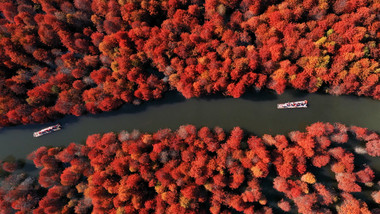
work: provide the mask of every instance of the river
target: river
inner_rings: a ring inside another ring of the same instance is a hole
[[[317,121],[330,122],[339,122],[349,125],[355,125],[365,127],[380,133],[380,102],[369,98],[350,96],[334,96],[316,93],[312,94],[288,89],[284,94],[278,95],[269,91],[247,94],[238,99],[215,96],[210,96],[203,98],[195,98],[187,100],[177,93],[169,91],[163,99],[144,103],[138,106],[127,104],[115,111],[92,115],[88,114],[80,117],[67,116],[53,123],[45,124],[22,125],[13,127],[8,127],[0,129],[0,159],[10,156],[17,158],[25,158],[29,153],[42,146],[62,146],[67,145],[71,142],[83,143],[88,135],[96,133],[105,133],[105,132],[137,129],[144,132],[150,132],[165,128],[175,129],[184,124],[193,124],[198,127],[205,126],[212,127],[219,126],[227,130],[239,126],[250,133],[257,135],[270,134],[285,134],[293,130],[305,130],[306,126]],[[309,109],[290,109],[280,110],[276,109],[276,104],[285,102],[308,99]],[[64,126],[63,130],[37,138],[32,137],[33,132],[58,122]]]

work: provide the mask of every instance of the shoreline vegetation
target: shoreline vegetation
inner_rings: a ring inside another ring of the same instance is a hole
[[[116,133],[94,134],[88,136],[85,145],[73,143],[63,148],[53,148],[41,147],[28,156],[40,170],[39,177],[35,178],[19,172],[16,161],[2,163],[3,177],[0,188],[0,207],[3,213],[23,212],[44,213],[149,213],[154,211],[158,213],[227,213],[235,212],[252,213],[276,213],[280,211],[304,213],[379,213],[380,194],[377,173],[366,160],[366,156],[380,157],[380,135],[363,127],[318,122],[308,126],[304,132],[294,130],[286,135],[264,135],[260,137],[247,134],[238,126],[227,132],[218,126],[212,129],[207,127],[197,128],[192,125],[183,125],[176,130],[162,129],[152,133],[141,133],[137,130]],[[362,196],[362,191],[367,193],[366,197]]]
[[[116,109],[124,103],[137,103],[161,98],[167,90],[177,90],[186,98],[212,94],[222,94],[236,98],[248,91],[268,88],[280,94],[288,87],[311,92],[322,91],[333,95],[350,94],[380,99],[379,70],[379,22],[376,17],[379,13],[379,4],[374,1],[337,0],[328,2],[312,0],[298,1],[289,0],[281,1],[264,0],[260,1],[247,0],[239,1],[210,0],[206,1],[194,0],[190,1],[164,0],[139,1],[93,0],[58,1],[36,0],[32,1],[1,1],[0,6],[0,127],[19,124],[44,123],[69,114],[78,116],[87,112],[94,113]]]
[[[355,95],[380,100],[380,50],[380,20],[380,3],[370,0],[241,0],[136,0],[132,1],[122,0],[2,0],[0,4],[0,127],[53,121],[65,115],[95,114],[114,110],[126,103],[135,104],[160,99],[171,91],[177,91],[186,99],[211,95],[238,98],[250,92],[268,90],[281,95],[288,88],[311,93],[321,92],[333,95]],[[77,214],[94,213],[258,213],[268,214],[281,212],[359,214],[380,213],[380,190],[379,172],[372,159],[380,157],[380,135],[374,131],[349,124],[316,122],[308,126],[305,131],[292,131],[286,135],[271,135],[253,136],[238,126],[227,132],[219,127],[212,128],[183,125],[176,130],[160,129],[154,132],[126,131],[89,135],[84,144],[72,143],[63,147],[40,147],[29,155],[28,159],[39,169],[38,176],[27,175],[22,168],[30,163],[10,157],[0,163],[0,212],[5,214],[18,213],[73,213]]]

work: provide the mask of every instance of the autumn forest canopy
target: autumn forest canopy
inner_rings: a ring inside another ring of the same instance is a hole
[[[71,114],[76,116],[113,110],[126,103],[136,104],[162,98],[168,90],[177,91],[187,98],[216,94],[238,98],[245,93],[267,90],[280,94],[287,88],[338,95],[348,94],[380,100],[380,19],[380,2],[375,0],[105,0],[0,0],[0,128],[18,124],[43,123]],[[256,136],[238,127],[226,131],[219,127],[197,127],[185,124],[176,130],[162,129],[150,134],[132,130],[89,135],[84,144],[72,143],[65,147],[41,147],[27,156],[39,170],[38,176],[24,174],[20,160],[0,161],[0,214],[116,213],[159,213],[216,214],[223,213],[266,214],[288,212],[326,214],[359,214],[380,213],[380,190],[379,172],[372,162],[380,156],[380,137],[378,133],[350,124],[316,122],[307,127],[305,131],[293,131],[286,135],[270,135]]]
[[[366,214],[379,212],[380,195],[378,174],[366,159],[380,156],[380,136],[376,133],[360,127],[318,122],[307,127],[305,132],[293,131],[286,135],[264,135],[260,137],[248,134],[238,127],[226,132],[220,127],[213,128],[203,127],[199,129],[192,125],[184,125],[175,130],[163,129],[153,133],[141,133],[137,130],[115,133],[95,134],[88,136],[85,145],[73,143],[64,148],[53,148],[41,147],[28,156],[40,170],[38,178],[30,177],[17,171],[15,163],[3,163],[2,169],[9,173],[0,184],[0,209],[3,214],[13,213],[14,209],[20,213],[48,214],[59,213],[179,213],[243,213],[247,214],[260,213],[270,214],[289,211],[307,214],[312,213]],[[363,199],[363,194],[369,195]]]
[[[0,0],[0,127],[16,124],[42,123],[67,114],[80,115],[86,112],[95,113],[114,109],[125,103],[135,103],[161,98],[166,90],[177,90],[187,98],[210,94],[219,93],[237,98],[247,91],[270,89],[282,94],[286,87],[312,92],[321,91],[336,95],[352,94],[380,100],[379,70],[380,2],[372,0],[284,0],[245,0],[241,1],[233,0],[141,0],[128,1],[124,0],[76,0],[72,1],[58,0]]]

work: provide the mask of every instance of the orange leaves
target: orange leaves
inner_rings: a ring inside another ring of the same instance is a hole
[[[264,163],[268,163],[270,162],[270,158],[268,152],[265,147],[260,138],[256,137],[257,136],[253,136],[249,138],[247,142],[249,147],[251,150],[246,153],[248,158],[253,159],[254,159],[254,155],[258,155],[256,156]]]
[[[67,186],[72,186],[77,184],[79,179],[81,175],[74,172],[69,168],[66,168],[62,173],[60,177],[61,183],[62,185]]]
[[[82,104],[75,103],[71,105],[71,100],[60,101],[59,108],[52,107],[58,100],[48,99],[39,92],[41,99],[36,99],[32,91],[28,102],[13,96],[14,100],[20,101],[32,107],[35,112],[38,106],[48,106],[39,110],[38,114],[43,115],[46,119],[42,120],[40,116],[33,117],[33,122],[39,122],[53,118],[53,114],[59,112],[65,114],[81,115],[85,110],[93,113],[115,109],[121,104],[120,97],[123,101],[131,102],[135,99],[131,96],[136,89],[133,85],[137,80],[141,83],[146,82],[148,77],[143,75],[144,71],[137,71],[136,78],[127,83],[118,83],[119,88],[111,87],[111,73],[93,74],[90,78],[87,74],[91,71],[111,68],[120,72],[126,73],[134,65],[141,66],[148,61],[145,53],[134,49],[135,45],[142,48],[141,39],[134,40],[135,44],[128,39],[129,32],[120,31],[124,21],[120,14],[121,5],[113,1],[105,4],[98,1],[92,4],[82,0],[71,3],[63,1],[54,6],[44,1],[40,2],[41,7],[37,9],[26,2],[20,2],[9,4],[2,4],[1,9],[8,8],[4,15],[6,19],[14,16],[14,20],[3,19],[1,24],[12,39],[3,38],[0,46],[4,48],[5,57],[3,61],[6,65],[12,62],[29,69],[33,85],[28,85],[29,90],[46,83],[58,86],[60,90],[54,90],[55,94],[65,93],[73,84],[81,98],[84,91],[106,83],[102,89],[105,93],[98,102],[86,102],[86,110]],[[151,95],[147,99],[158,99],[165,88],[162,81],[158,81],[154,85],[150,85]],[[68,79],[56,78],[45,78],[46,70],[39,67],[43,64],[54,69],[47,72],[51,76],[68,75]],[[19,83],[10,86],[11,92],[20,93],[26,93],[25,85]],[[137,25],[135,30],[144,37],[149,35],[150,27]],[[115,75],[113,81],[124,79],[124,75]],[[75,78],[81,81],[86,85],[74,84]],[[9,66],[11,73],[17,73],[16,69]],[[115,34],[104,37],[104,31]],[[27,117],[19,119],[17,123],[25,122]],[[71,110],[63,109],[63,106],[72,106]],[[100,102],[106,96],[109,102]],[[13,118],[11,122],[17,122]],[[21,8],[19,11],[13,9]],[[126,88],[121,88],[122,84]],[[98,7],[102,8],[100,12]],[[16,24],[17,28],[12,26]],[[11,74],[9,78],[15,75]],[[87,97],[86,93],[83,97]]]
[[[127,179],[126,179],[124,184],[127,189],[132,189],[138,187],[139,183],[140,182],[142,181],[141,177],[137,174],[133,174],[125,177],[127,177]]]
[[[245,179],[245,175],[241,173],[237,172],[232,174],[232,181],[229,186],[230,188],[235,189],[239,188],[239,186],[243,183]]]
[[[242,198],[244,202],[252,202],[256,201],[254,193],[250,191],[246,191],[242,194]]]
[[[226,176],[225,176],[221,174],[216,174],[218,175],[214,175],[213,178],[214,185],[221,187],[225,187],[227,184],[227,180]]]
[[[364,183],[370,185],[371,185],[370,182],[372,182],[372,181],[375,177],[373,170],[368,166],[367,165],[364,169],[357,172],[356,173],[357,178],[358,182]]]
[[[278,94],[282,94],[285,90],[287,81],[284,79],[280,79],[276,80],[273,80],[269,82],[268,88],[275,90]]]
[[[361,187],[355,183],[356,179],[355,175],[351,173],[337,173],[336,176],[336,178],[338,182],[338,188],[344,191],[349,192],[361,192]]]
[[[275,145],[280,151],[286,148],[287,148],[288,144],[288,142],[287,138],[283,135],[276,135],[275,138],[276,142]]]
[[[191,186],[188,186],[182,189],[181,192],[185,198],[186,197],[188,199],[195,199],[199,198],[197,196],[198,187],[194,185],[189,185]]]
[[[311,136],[307,136],[306,138],[301,139],[298,141],[296,142],[304,149],[305,155],[306,157],[310,157],[314,156],[314,152],[315,142],[312,138]]]
[[[50,100],[51,102],[51,97],[52,93],[51,89],[53,85],[49,83],[47,83],[40,86],[38,86],[27,92],[28,97],[27,101],[29,105],[36,106],[46,105]]]
[[[277,203],[279,204],[277,204],[279,208],[286,212],[289,212],[291,210],[291,206],[289,202],[288,201],[284,201],[283,199],[279,202]]]
[[[297,198],[294,199],[294,201],[296,205],[298,208],[298,212],[301,213],[313,213],[313,207],[316,202],[317,204],[317,198],[315,194],[306,194],[308,195],[301,196]]]
[[[196,2],[182,1],[141,1],[131,2],[77,0],[73,2],[62,1],[55,3],[40,0],[38,8],[26,2],[1,3],[0,9],[4,17],[0,24],[7,36],[1,38],[2,65],[8,69],[7,75],[0,75],[9,83],[21,66],[31,75],[32,85],[16,82],[6,85],[8,102],[18,102],[30,106],[33,112],[41,106],[38,114],[46,115],[29,119],[25,116],[17,117],[4,119],[4,125],[45,121],[53,118],[54,113],[81,115],[86,111],[92,113],[113,110],[125,102],[132,103],[137,99],[146,101],[161,98],[166,89],[171,87],[182,93],[185,98],[197,97],[207,94],[220,93],[237,98],[254,86],[257,91],[267,87],[281,94],[288,87],[315,92],[323,86],[327,87],[330,94],[353,94],[369,96],[379,100],[380,88],[376,86],[377,51],[376,44],[378,23],[375,18],[374,2],[337,0],[332,2],[307,0],[302,2],[290,0],[285,2],[234,0]],[[61,110],[70,100],[59,103],[61,111],[54,108],[57,100],[48,98],[40,91],[41,99],[32,91],[38,86],[47,82],[60,87],[60,94],[74,86],[85,103],[75,103],[71,110]],[[159,80],[147,85],[150,72],[144,68],[155,68],[171,80],[166,82],[159,79],[159,75],[153,74]],[[41,66],[52,68],[48,73],[52,76],[63,73],[73,77],[67,81],[42,78],[45,74]],[[91,90],[99,90],[99,100],[91,101],[87,99]],[[28,91],[33,95],[26,101],[23,96]],[[67,61],[66,55],[76,56],[72,62]],[[345,141],[345,135],[337,135],[338,141]],[[74,84],[75,79],[82,81],[86,85]]]
[[[289,187],[289,186],[285,178],[281,177],[276,177],[273,181],[273,187],[277,190],[281,192],[285,192],[288,191]]]
[[[366,203],[356,199],[350,194],[348,193],[342,193],[342,196],[344,200],[342,204],[338,207],[337,212],[338,210],[338,214],[351,213],[357,213],[370,214],[371,212],[369,211]]]
[[[268,145],[275,145],[276,143],[276,141],[273,137],[273,136],[266,134],[265,133],[262,137],[262,138],[265,144],[266,143]]]
[[[325,134],[326,130],[325,128],[325,124],[321,122],[316,122],[318,123],[315,123],[307,127],[306,129],[308,133],[309,134],[313,137],[319,137]]]
[[[287,178],[291,176],[293,172],[293,165],[292,160],[294,160],[290,157],[289,156],[290,160],[282,161],[281,158],[278,158],[274,163],[276,167],[277,173],[282,177]]]
[[[90,76],[95,82],[95,83],[99,84],[104,82],[105,81],[107,76],[110,76],[111,72],[112,74],[111,70],[104,68],[102,68],[98,70],[93,70],[95,71],[91,72]]]
[[[259,180],[253,179],[249,181],[248,182],[248,186],[242,194],[242,198],[244,202],[256,202],[260,200],[263,196],[261,190],[260,185],[258,181]]]
[[[67,148],[40,148],[30,156],[38,167],[43,167],[40,173],[39,181],[42,186],[48,189],[39,204],[39,211],[68,212],[82,210],[104,213],[109,211],[142,212],[203,212],[219,213],[224,212],[271,212],[270,204],[277,203],[278,207],[284,211],[289,211],[294,207],[300,213],[313,213],[335,211],[328,205],[335,204],[339,206],[337,212],[343,213],[351,210],[366,213],[371,212],[365,203],[354,198],[347,192],[361,192],[363,183],[368,188],[372,188],[375,173],[369,166],[359,167],[354,165],[355,156],[335,143],[331,144],[329,140],[337,134],[345,134],[349,129],[342,124],[317,123],[308,127],[306,132],[297,131],[289,133],[291,142],[283,135],[266,135],[261,138],[254,136],[247,137],[242,129],[238,127],[231,130],[226,140],[226,133],[219,127],[212,129],[205,127],[199,129],[191,125],[181,126],[176,132],[169,129],[160,130],[155,133],[141,133],[136,130],[130,133],[121,132],[118,136],[112,133],[89,135],[85,145],[70,144]],[[325,169],[315,169],[310,163],[320,168],[331,163],[331,170],[335,173],[338,189],[329,189],[322,183],[329,182],[321,173]],[[356,131],[358,139],[378,140],[378,135],[367,130],[357,127],[351,129]],[[269,182],[273,182],[273,188],[281,194],[272,191],[269,196],[265,190]],[[13,201],[12,206],[18,210],[23,201]],[[377,203],[378,193],[373,190],[372,196]],[[209,144],[216,144],[214,149],[210,149]],[[0,186],[0,197],[3,194]],[[335,194],[342,194],[341,198]]]
[[[251,171],[253,176],[259,178],[265,178],[268,174],[269,172],[268,165],[262,162],[258,162],[258,163],[254,165],[254,166],[250,168]]]
[[[301,181],[303,181],[310,184],[314,184],[316,181],[315,176],[309,172],[305,174],[301,177]]]
[[[332,204],[336,199],[334,195],[330,190],[325,187],[325,185],[318,183],[314,184],[315,191],[317,191],[319,196],[322,197],[323,202],[322,203],[322,204],[327,205]]]
[[[374,191],[371,195],[373,199],[376,203],[380,204],[380,191]]]
[[[236,84],[230,83],[227,87],[227,93],[231,96],[235,98],[239,98],[245,91],[245,87],[246,88],[243,82],[240,81],[240,82]]]
[[[244,135],[243,130],[239,127],[235,127],[231,132],[231,134],[228,140],[227,141],[227,145],[232,149],[239,149],[240,147],[241,141]]]
[[[366,143],[366,150],[370,156],[376,157],[380,156],[380,140],[372,140]]]
[[[312,161],[313,165],[319,168],[320,168],[327,165],[328,164],[330,160],[330,156],[326,154],[327,155],[317,155],[313,157]]]

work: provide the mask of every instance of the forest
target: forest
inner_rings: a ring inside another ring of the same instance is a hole
[[[380,197],[378,171],[372,168],[368,158],[380,157],[380,137],[377,133],[361,127],[317,122],[307,127],[305,131],[292,131],[287,135],[264,135],[260,137],[247,133],[237,126],[228,132],[219,127],[212,128],[202,127],[198,129],[192,125],[183,125],[176,130],[162,129],[152,133],[145,133],[135,130],[89,135],[85,144],[72,143],[65,148],[54,148],[41,147],[28,156],[40,170],[38,177],[29,176],[17,170],[17,162],[2,162],[2,181],[0,187],[0,213],[31,213],[35,214],[72,213],[80,214],[89,213],[241,213],[249,214],[258,213],[268,214],[281,212],[359,214],[379,213]]]
[[[321,92],[336,95],[349,94],[380,99],[379,69],[380,3],[374,0],[219,0],[117,0],[73,0],[0,0],[0,127],[20,124],[43,123],[70,114],[78,116],[88,112],[93,114],[118,108],[125,103],[138,104],[142,102],[162,98],[167,90],[176,90],[187,98],[211,94],[221,94],[238,98],[244,93],[270,89],[281,95],[287,87],[311,92]]]

